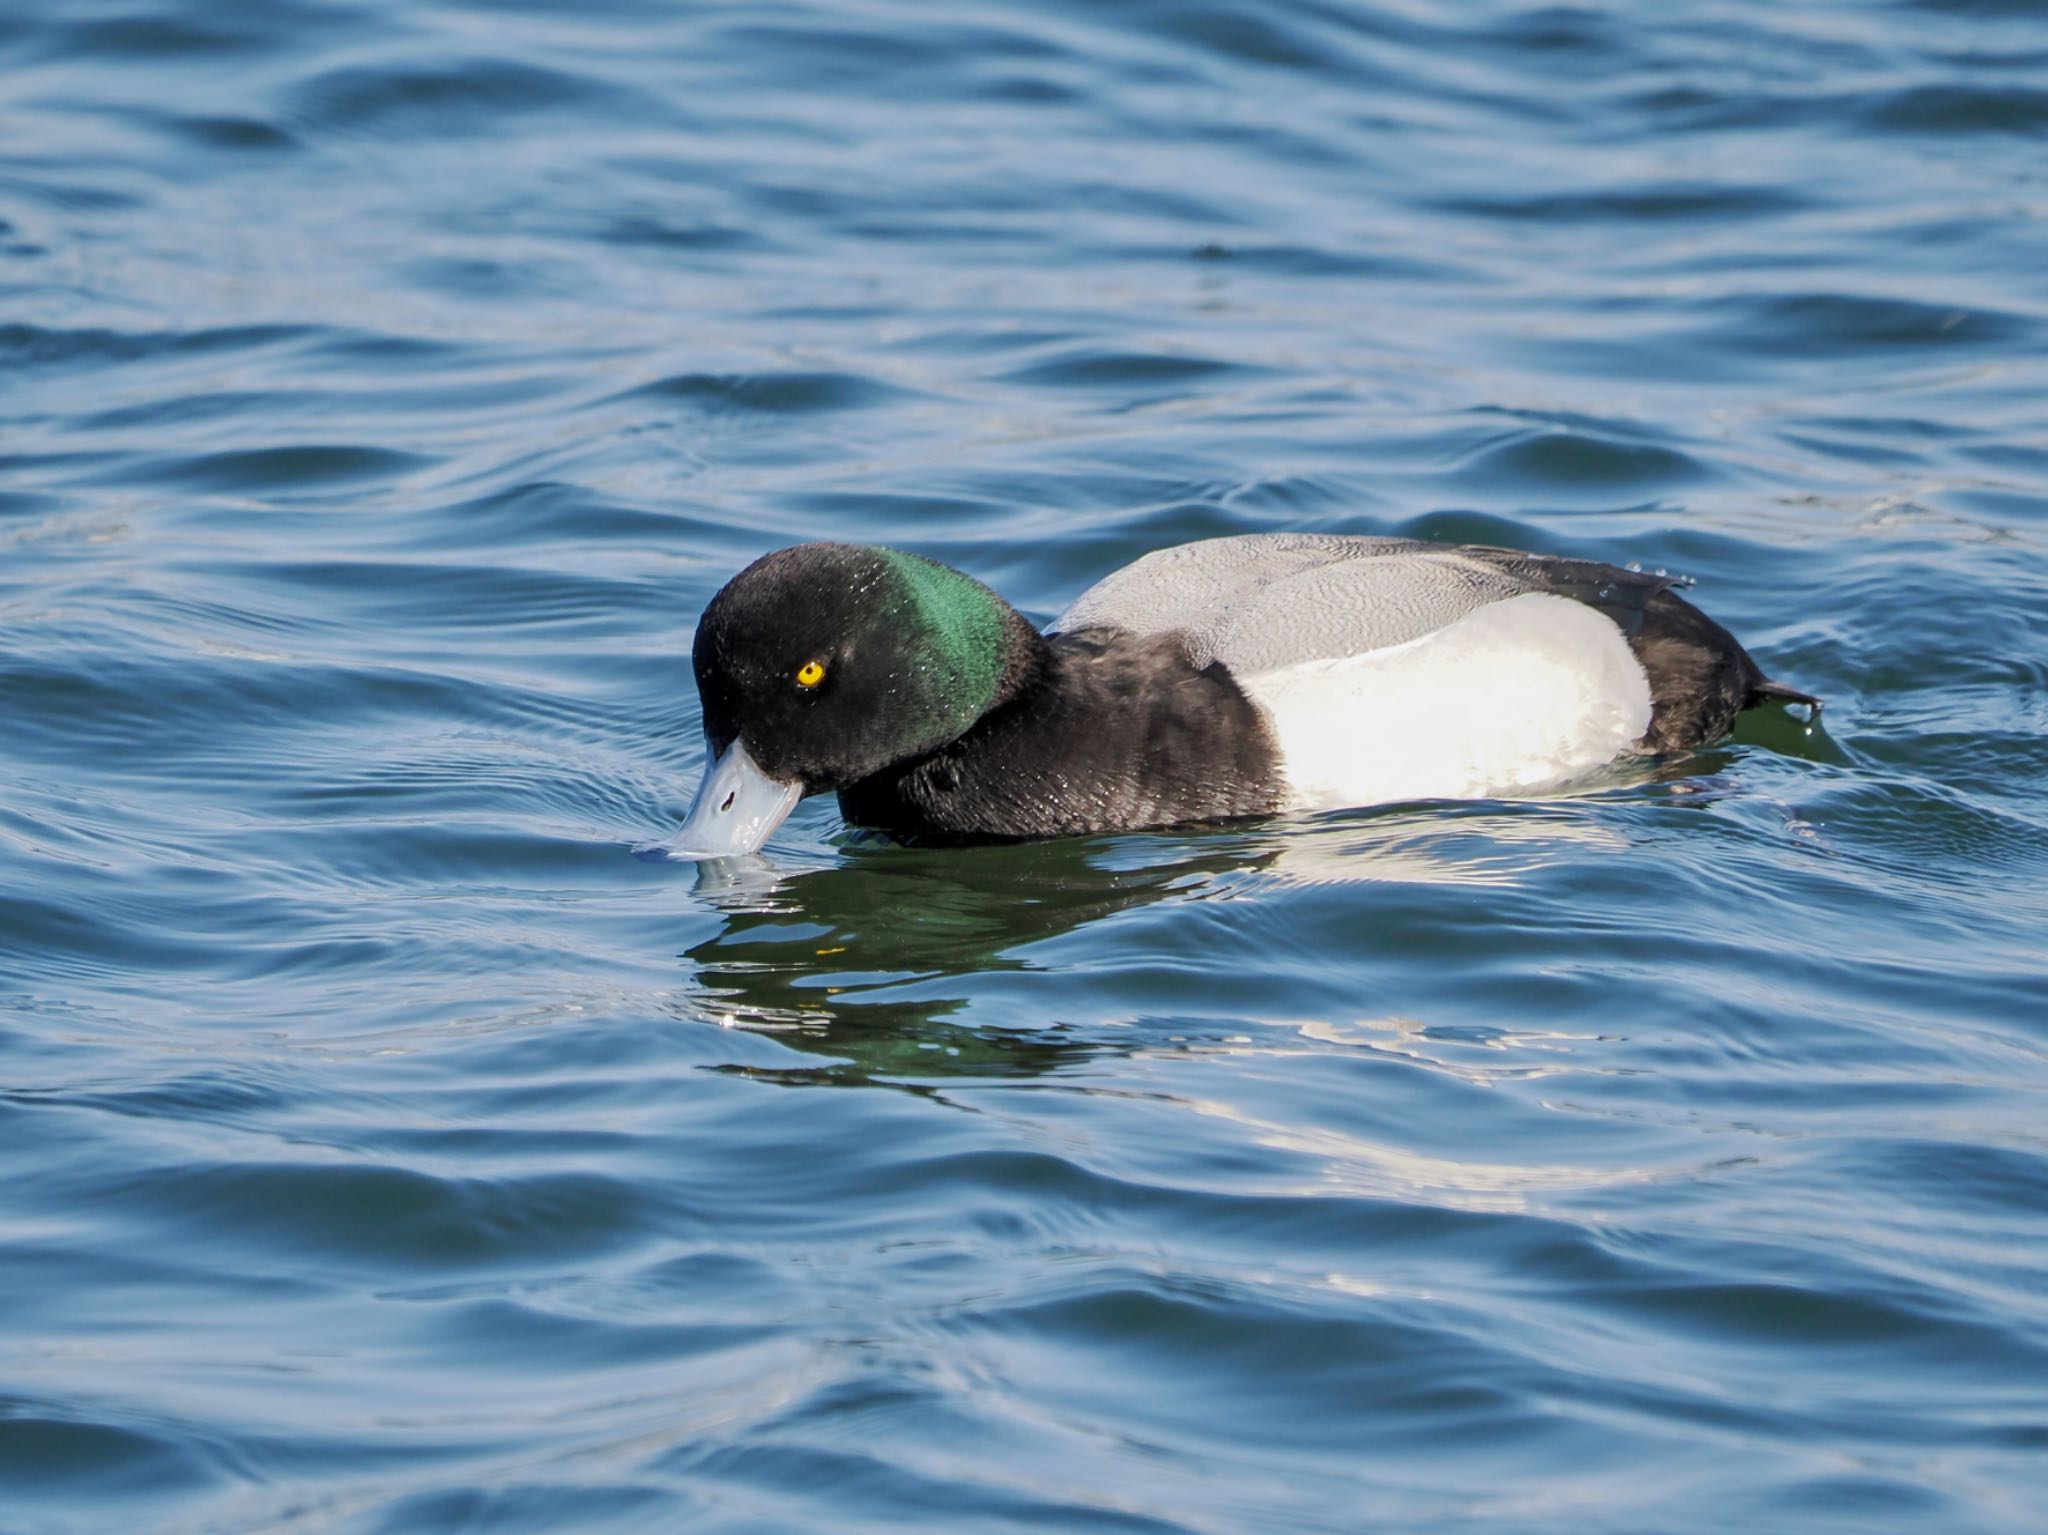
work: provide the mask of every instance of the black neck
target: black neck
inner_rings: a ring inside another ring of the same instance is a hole
[[[1048,639],[1027,619],[1007,603],[1002,603],[1004,669],[991,700],[974,728],[1008,706],[1021,695],[1044,684],[1054,664]]]

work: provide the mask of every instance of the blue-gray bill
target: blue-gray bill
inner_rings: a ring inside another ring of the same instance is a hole
[[[734,857],[755,852],[788,816],[804,794],[801,782],[783,782],[770,777],[755,763],[742,742],[735,740],[722,755],[710,758],[692,808],[676,836],[665,843],[651,845],[650,849],[676,860],[702,860]]]

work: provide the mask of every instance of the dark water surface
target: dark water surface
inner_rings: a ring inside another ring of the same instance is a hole
[[[2031,3],[1708,3],[1651,8],[1225,0],[987,5],[8,0],[0,31],[0,1531],[27,1532],[1003,1531],[2038,1532],[2048,1527],[2048,27]],[[748,557],[806,536],[890,541],[963,565],[1043,619],[1100,574],[1154,546],[1280,527],[1467,537],[1679,569],[1778,676],[1829,696],[1825,735],[1762,718],[1676,775],[1551,802],[1401,807],[1227,830],[936,854],[859,842],[813,801],[761,864],[714,876],[627,856],[677,816],[699,763],[687,646],[700,605]]]

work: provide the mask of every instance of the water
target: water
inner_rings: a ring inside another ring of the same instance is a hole
[[[0,50],[0,1530],[30,1532],[998,1531],[2038,1532],[2048,1503],[2048,362],[2048,40],[2028,3],[1709,3],[1653,10],[1286,0],[1006,5],[10,0]],[[1542,803],[1404,807],[1233,829],[938,853],[864,843],[813,802],[760,863],[713,876],[628,856],[678,816],[699,764],[687,649],[698,608],[753,554],[816,535],[899,543],[970,569],[1040,619],[1124,560],[1196,536],[1274,528],[1428,533],[1669,567],[1783,679],[1829,697],[1824,734],[1765,718],[1672,775]]]

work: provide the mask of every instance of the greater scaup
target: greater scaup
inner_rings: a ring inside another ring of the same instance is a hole
[[[1091,587],[1043,635],[988,587],[950,567],[900,551],[820,542],[779,550],[749,565],[711,600],[693,649],[709,763],[682,831],[659,849],[676,858],[714,858],[756,850],[804,795],[836,790],[846,820],[908,839],[977,841],[1107,832],[1414,799],[1497,797],[1557,788],[1622,756],[1678,753],[1725,736],[1740,710],[1774,699],[1820,706],[1809,694],[1769,681],[1732,635],[1676,594],[1680,580],[1582,560],[1388,537],[1261,533],[1188,544],[1147,555]]]

